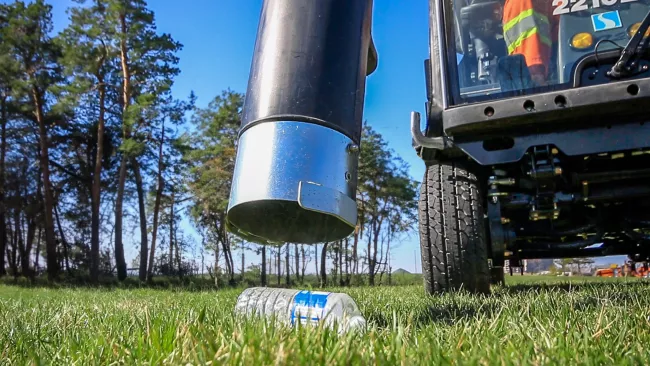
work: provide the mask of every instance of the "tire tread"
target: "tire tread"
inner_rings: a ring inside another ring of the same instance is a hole
[[[487,260],[487,249],[483,219],[483,206],[477,177],[458,163],[441,163],[427,166],[421,189],[419,204],[420,234],[422,261],[425,288],[428,293],[465,289],[471,292],[488,293],[490,276]]]

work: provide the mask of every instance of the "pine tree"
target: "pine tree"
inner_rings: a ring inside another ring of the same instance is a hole
[[[17,60],[13,57],[10,43],[4,39],[5,30],[9,25],[9,19],[7,16],[10,11],[7,5],[0,5],[0,94],[0,276],[6,275],[5,264],[5,252],[7,244],[7,235],[6,224],[7,220],[6,187],[6,163],[7,141],[7,125],[9,122],[11,109],[14,101],[12,97],[12,89],[11,85],[15,79],[19,79],[19,66]]]
[[[57,258],[57,246],[55,238],[53,215],[54,201],[52,183],[50,177],[50,140],[49,132],[55,125],[48,114],[54,103],[52,95],[54,88],[61,80],[60,68],[57,61],[61,53],[49,35],[52,29],[51,12],[51,6],[46,4],[43,0],[37,0],[27,5],[21,1],[17,1],[11,5],[2,8],[2,18],[6,19],[6,26],[2,28],[0,36],[7,51],[19,66],[17,78],[12,79],[11,86],[13,92],[28,103],[23,104],[24,111],[38,127],[39,153],[39,158],[44,198],[44,219],[47,259],[47,270],[49,279],[57,279],[59,272],[59,264]]]
[[[360,209],[359,216],[359,234],[355,234],[355,246],[357,239],[365,234],[367,242],[366,259],[368,267],[369,284],[374,286],[376,274],[387,265],[387,259],[390,254],[390,241],[400,234],[410,231],[416,223],[417,205],[417,182],[412,181],[408,175],[408,167],[403,160],[396,156],[388,146],[382,135],[365,123],[362,132],[359,167],[359,180],[357,196],[357,204]]]
[[[234,280],[232,254],[232,249],[239,239],[228,232],[226,221],[226,210],[230,193],[230,187],[234,169],[237,139],[239,129],[244,95],[227,90],[217,97],[204,109],[197,109],[192,120],[196,130],[193,137],[184,136],[189,147],[185,151],[185,163],[189,165],[188,178],[189,188],[193,196],[193,204],[191,212],[194,223],[209,230],[217,240],[217,244],[222,246],[226,267],[231,281]]]
[[[97,0],[87,7],[70,8],[70,25],[62,33],[59,38],[63,51],[64,56],[62,62],[66,70],[66,74],[72,78],[69,88],[71,94],[77,96],[72,102],[78,108],[80,104],[85,103],[95,110],[90,114],[97,119],[92,121],[92,130],[96,130],[93,149],[94,150],[91,191],[91,234],[90,271],[91,281],[98,281],[99,269],[100,215],[102,182],[101,178],[105,155],[105,130],[107,115],[107,84],[111,82],[116,71],[115,62],[117,55],[117,50],[110,41],[114,36],[112,30],[104,20],[104,13],[108,4],[103,0]],[[91,101],[97,100],[96,105]]]
[[[153,207],[149,206],[149,211],[153,213],[152,237],[149,255],[149,266],[147,271],[147,254],[144,250],[145,246],[141,247],[140,275],[141,280],[151,281],[152,277],[157,239],[159,230],[161,208],[163,196],[166,190],[175,188],[177,194],[182,195],[186,194],[185,186],[181,183],[183,179],[182,162],[182,155],[187,147],[185,140],[176,136],[173,128],[184,122],[184,115],[193,108],[196,98],[192,92],[187,102],[174,100],[170,97],[164,100],[160,107],[155,111],[158,113],[150,115],[150,121],[158,121],[154,125],[160,125],[159,138],[156,142],[157,165],[156,182],[153,191]],[[165,174],[171,182],[167,185],[165,179]],[[182,193],[179,189],[183,189]]]
[[[144,0],[95,0],[87,13],[90,24],[100,24],[102,31],[93,33],[105,33],[107,38],[104,43],[115,50],[115,56],[111,51],[109,63],[115,62],[121,76],[119,104],[122,140],[120,147],[120,164],[117,183],[117,195],[115,203],[115,258],[119,280],[126,278],[126,263],[124,257],[123,234],[123,210],[128,167],[134,172],[137,193],[140,225],[141,266],[145,271],[148,248],[145,203],[145,177],[141,171],[141,159],[146,152],[146,138],[151,134],[152,122],[148,117],[162,104],[161,100],[168,96],[175,76],[179,73],[177,53],[183,47],[169,35],[157,33],[154,15]],[[86,4],[86,0],[77,0],[82,5]]]

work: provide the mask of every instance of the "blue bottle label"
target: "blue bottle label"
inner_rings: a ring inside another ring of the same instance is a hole
[[[292,311],[291,312],[291,324],[295,325],[297,319],[303,324],[320,322],[324,315],[324,311],[330,292],[310,291],[303,290],[296,294],[294,298]]]

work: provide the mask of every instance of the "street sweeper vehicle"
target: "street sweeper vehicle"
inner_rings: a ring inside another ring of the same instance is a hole
[[[429,0],[429,58],[423,62],[426,78],[424,113],[410,112],[410,126],[414,151],[426,166],[419,202],[419,229],[424,282],[427,293],[461,289],[488,293],[491,281],[500,280],[506,260],[515,266],[523,259],[628,255],[631,260],[644,261],[650,257],[650,55],[648,45],[650,0]],[[271,245],[284,242],[311,244],[340,240],[354,232],[359,212],[356,204],[357,172],[366,80],[381,61],[371,37],[373,0],[264,0],[244,107],[228,212],[229,230],[250,241]]]

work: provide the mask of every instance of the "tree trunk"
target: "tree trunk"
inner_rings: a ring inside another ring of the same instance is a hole
[[[93,282],[98,281],[99,269],[99,240],[100,218],[101,196],[101,175],[103,158],[104,144],[105,112],[105,87],[102,76],[98,75],[99,109],[97,136],[97,145],[91,193],[91,203],[92,207],[91,220],[91,242],[90,275]]]
[[[164,187],[163,172],[164,165],[163,164],[163,155],[164,133],[164,119],[161,130],[161,137],[159,146],[158,161],[157,183],[157,187],[154,206],[152,235],[152,239],[149,257],[149,268],[147,272],[147,279],[151,281],[151,275],[152,273],[155,254],[158,225],[160,206],[162,196]]]
[[[261,252],[261,286],[267,286],[267,282],[266,263],[266,245],[262,245]]]
[[[296,283],[300,283],[300,256],[298,244],[294,244],[295,264],[295,271]]]
[[[333,267],[331,271],[333,275],[331,279],[332,280],[332,284],[336,285],[337,281],[338,283],[339,274],[338,269],[339,271],[339,265],[338,261],[339,257],[338,251],[339,253],[338,241],[336,242],[332,242],[332,243],[329,249],[333,256],[332,261],[332,267]]]
[[[10,245],[7,245],[6,249],[6,253],[3,254],[5,254],[7,259],[7,263],[11,269],[13,268],[12,265],[11,252]],[[11,235],[11,243],[8,244],[14,245],[15,241],[15,234],[14,236],[12,232]]]
[[[224,253],[224,258],[226,262],[226,266],[228,273],[229,278],[229,282],[231,285],[235,283],[234,276],[234,263],[232,255],[232,249],[229,240],[229,238],[225,223],[226,219],[225,216],[225,212],[223,212],[215,223],[215,227],[218,229],[219,241],[221,242]]]
[[[330,251],[333,252],[332,264],[333,266],[333,276],[332,280],[333,284],[337,284],[338,272],[338,257],[339,259],[338,252],[339,248],[338,247],[338,242],[332,242],[333,246],[332,246]]]
[[[287,286],[291,286],[290,267],[290,245],[288,242],[285,246],[285,276],[286,280],[285,281]]]
[[[140,280],[146,280],[147,257],[148,253],[147,222],[145,207],[145,195],[141,173],[138,159],[134,157],[131,160],[135,178],[138,198],[141,241],[140,253],[139,276]],[[124,263],[124,269],[123,278],[119,278],[121,280],[125,279],[127,275],[126,270],[126,263]],[[118,279],[119,277],[119,270],[118,272]]]
[[[323,245],[320,256],[320,286],[323,287],[327,285],[326,261],[327,256],[328,242],[325,242]]]
[[[372,251],[373,247],[372,243],[374,238],[373,238],[375,231],[375,223],[374,218],[371,222],[371,230],[368,234],[367,253],[369,286],[374,286],[375,282],[374,273],[375,275],[375,264],[373,260],[373,253]]]
[[[245,254],[244,250],[242,250],[241,257],[241,278],[242,282],[244,281],[245,269]]]
[[[29,254],[31,251],[31,246],[33,239],[34,231],[33,214],[26,209],[24,216],[19,214],[18,219],[20,222],[20,236],[18,252],[19,258],[16,263],[20,263],[21,273],[24,276],[29,276]],[[27,161],[24,161],[22,172],[22,181],[26,183],[28,180],[28,166]],[[24,201],[23,205],[27,205],[27,198],[31,195],[28,191],[28,185],[24,183],[23,188],[22,197]],[[25,223],[27,220],[27,230],[25,230]],[[27,234],[25,238],[23,236],[26,232]],[[36,188],[40,190],[40,185]]]
[[[232,253],[230,245],[227,235],[224,234],[222,244],[222,248],[224,252],[224,257],[226,261],[226,264],[229,277],[229,283],[232,285],[234,282],[234,262],[232,257]]]
[[[234,265],[234,261],[232,255],[232,249],[229,242],[228,242],[224,245],[226,245],[226,255],[227,253],[230,269],[230,278],[229,280],[230,284],[234,284],[235,280],[234,279],[234,271],[235,273]]]
[[[3,253],[4,256],[5,254],[7,259],[7,263],[11,269],[12,267],[11,254],[9,245],[7,245],[6,249],[6,253]],[[12,242],[13,240],[13,234],[12,236]]]
[[[349,251],[350,239],[348,236],[346,239],[345,237],[345,284],[346,286],[350,286],[350,255]]]
[[[34,219],[30,218],[27,224],[27,232],[26,245],[21,254],[21,273],[25,276],[31,276],[30,265],[30,257],[36,230],[36,225]]]
[[[368,239],[367,244],[367,257],[366,259],[368,263],[368,272],[369,278],[368,276],[369,284],[370,286],[374,285],[374,269],[371,262],[372,238],[372,231],[373,233],[372,229],[367,235]]]
[[[14,277],[17,276],[18,271],[17,256],[17,248],[21,245],[22,239],[22,235],[20,227],[20,211],[16,209],[14,211],[14,238],[11,252],[11,256],[7,258],[10,260],[10,264]]]
[[[170,244],[169,251],[169,267],[170,275],[173,275],[174,268],[173,263],[173,251],[174,247],[173,243],[174,243],[173,237],[174,227],[174,219],[173,221],[174,213],[174,207],[173,203],[174,197],[174,192],[172,188],[171,195],[171,200],[172,204],[170,206],[170,210],[169,233],[169,240]],[[224,253],[225,255],[225,250]]]
[[[52,189],[50,180],[49,159],[49,146],[41,98],[41,93],[35,87],[31,89],[35,110],[36,118],[39,128],[40,156],[40,163],[43,183],[44,199],[45,234],[46,238],[47,260],[47,265],[48,279],[53,280],[57,278],[59,271],[54,230],[53,215],[53,200]]]
[[[18,251],[16,259],[17,266],[21,264],[22,260],[22,253],[24,253],[26,249],[25,236],[26,231],[25,227],[25,223],[24,216],[27,216],[25,215],[21,215],[20,218],[20,232],[21,234],[19,244]]]
[[[305,251],[305,245],[301,243],[300,248],[300,255],[302,259],[302,266],[300,269],[300,284],[304,284],[305,282],[305,272],[307,269],[307,259]]]
[[[6,275],[5,262],[5,255],[4,255],[7,242],[6,217],[5,192],[5,171],[6,149],[6,133],[7,115],[6,96],[2,96],[0,103],[0,122],[1,126],[0,143],[0,277]]]
[[[315,261],[315,272],[317,279],[317,280],[320,284],[320,271],[319,267],[320,261],[319,263],[318,246],[316,245],[314,245]]]
[[[218,287],[219,265],[219,245],[217,244],[216,243],[214,247],[215,253],[214,273],[214,278],[215,286]]]
[[[305,249],[304,245],[301,245],[302,266],[301,271],[301,281],[300,279],[301,284],[304,284],[305,278],[305,274],[307,265]]]
[[[118,190],[116,199],[115,220],[115,257],[118,273],[118,278],[126,278],[126,263],[124,257],[124,251],[122,238],[123,230],[123,220],[122,222],[124,193],[127,169],[127,156],[123,153],[120,164],[118,183]],[[121,39],[120,44],[120,57],[123,81],[122,86],[122,100],[123,104],[122,117],[123,138],[127,140],[130,136],[129,126],[125,120],[130,104],[130,73],[128,61],[127,34],[126,15],[121,13],[119,18],[121,31],[119,35]]]
[[[380,252],[381,254],[379,264],[380,269],[376,270],[380,273],[379,280],[379,284],[382,285],[383,277],[384,274],[387,274],[390,282],[390,244],[391,238],[393,234],[390,226],[387,233],[381,241]],[[380,221],[380,228],[382,223]],[[384,243],[386,244],[384,249]]]
[[[381,222],[377,223],[375,222],[373,226],[374,230],[373,237],[373,243],[372,258],[368,260],[373,264],[369,271],[371,276],[369,277],[371,286],[375,284],[375,278],[377,271],[377,265],[378,243],[381,225]]]
[[[126,264],[124,256],[124,250],[122,238],[123,226],[123,205],[125,184],[127,167],[127,163],[126,156],[123,155],[121,159],[120,165],[117,196],[115,206],[115,259],[117,268],[118,276],[121,280],[126,277]]]
[[[278,248],[276,256],[277,275],[277,285],[279,286],[281,283],[281,262],[280,257],[281,253],[281,248]]]
[[[227,245],[229,260],[230,260],[231,270],[230,279],[230,283],[233,284],[235,283],[234,270],[234,260],[232,254],[232,248],[230,243],[228,239]]]
[[[59,232],[61,238],[61,242],[63,246],[63,249],[65,265],[66,272],[69,273],[70,271],[69,267],[68,248],[68,244],[65,238],[64,231],[63,231],[58,212],[58,209],[56,205],[54,207],[57,224]]]
[[[354,263],[353,264],[353,272],[356,276],[358,273],[358,252],[359,234],[360,230],[358,225],[355,229],[354,235],[353,248],[352,259]]]
[[[168,268],[167,275],[173,275],[173,271],[174,267],[173,262],[173,248],[174,250],[173,243],[172,234],[170,230],[169,243],[169,244],[167,256],[167,266]]]
[[[179,278],[182,278],[183,274],[181,266],[182,264],[182,260],[181,258],[179,245],[176,233],[177,233],[177,226],[173,232],[175,252],[175,256],[177,269],[177,273]]]
[[[39,269],[39,263],[41,239],[42,234],[41,229],[42,231],[41,227],[39,227],[38,232],[37,242],[35,250],[35,259],[34,264],[35,272],[38,273]]]
[[[391,238],[393,234],[392,230],[389,230],[389,234],[387,239],[386,242],[386,261],[385,259],[386,264],[384,265],[384,269],[385,271],[388,266],[388,270],[389,280],[390,281],[390,277],[392,270],[390,263]],[[390,282],[389,283],[390,286]]]
[[[338,262],[339,266],[339,284],[340,286],[344,286],[345,280],[343,270],[343,259],[344,261],[343,252],[343,240],[339,240],[339,258]]]

